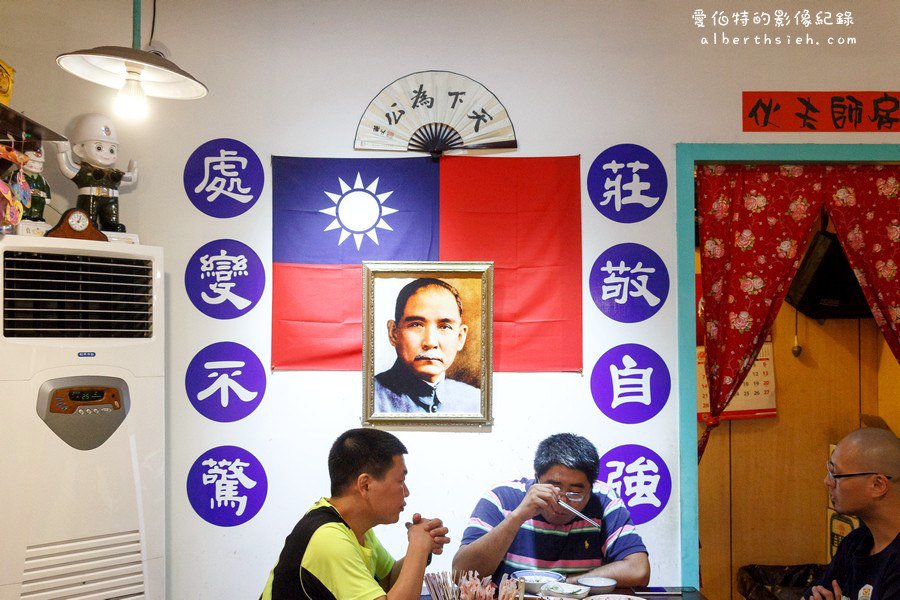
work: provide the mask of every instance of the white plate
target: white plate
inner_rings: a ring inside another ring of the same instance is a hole
[[[570,584],[563,582],[553,582],[542,585],[539,595],[550,598],[561,598],[582,599],[586,597],[590,591],[589,587],[575,584]],[[553,586],[562,588],[571,591],[550,591]]]

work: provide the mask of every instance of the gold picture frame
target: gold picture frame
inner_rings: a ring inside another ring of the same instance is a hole
[[[364,261],[362,265],[364,282],[363,319],[363,424],[377,426],[389,425],[412,426],[431,425],[476,426],[492,425],[492,400],[493,262],[446,262]]]

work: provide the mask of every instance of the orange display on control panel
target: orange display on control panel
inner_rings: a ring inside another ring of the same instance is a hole
[[[121,409],[120,391],[116,388],[106,387],[68,387],[53,390],[50,396],[49,413],[74,414],[79,409],[89,407],[93,409],[99,409],[93,412],[108,412]]]

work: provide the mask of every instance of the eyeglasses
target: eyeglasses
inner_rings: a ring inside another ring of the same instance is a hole
[[[561,492],[560,497],[572,502],[581,502],[586,498],[589,492],[581,492],[570,491],[566,492]],[[536,477],[536,483],[549,484],[558,488],[561,487],[561,483],[554,481],[541,481]]]
[[[564,498],[573,502],[581,502],[585,498],[585,494],[571,491],[561,494]]]
[[[826,468],[827,478],[831,481],[836,481],[842,479],[853,477],[873,475],[882,475],[889,480],[893,480],[893,477],[882,473],[874,472],[867,472],[847,473],[835,474],[830,469],[830,464],[826,463]]]

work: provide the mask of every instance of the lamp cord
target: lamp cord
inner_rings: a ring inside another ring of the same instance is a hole
[[[57,213],[61,218],[62,214],[59,210],[54,207],[48,202],[49,203],[45,204],[45,208],[48,208],[52,210]]]
[[[141,0],[133,0],[132,23],[132,48],[136,50],[141,50]]]
[[[156,0],[153,0],[152,9],[152,14],[151,27],[150,38],[148,44],[152,43],[155,30],[156,6]]]

